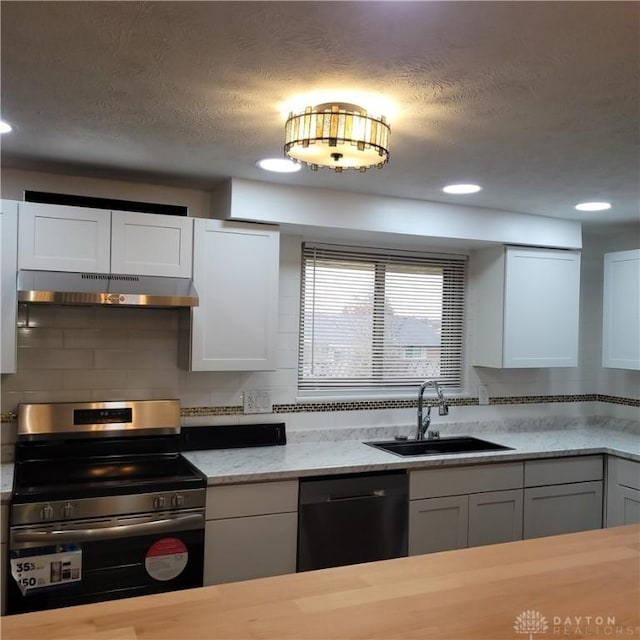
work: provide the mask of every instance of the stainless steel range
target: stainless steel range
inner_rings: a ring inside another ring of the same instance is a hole
[[[11,506],[8,564],[7,610],[9,614],[193,587],[202,586],[203,570],[206,478],[180,454],[180,409],[178,400],[35,404],[19,405],[15,473]]]

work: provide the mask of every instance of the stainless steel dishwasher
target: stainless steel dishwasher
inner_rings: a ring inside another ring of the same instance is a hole
[[[392,472],[356,474],[300,479],[297,571],[303,571],[393,558],[407,555],[408,526],[408,475],[403,472]]]

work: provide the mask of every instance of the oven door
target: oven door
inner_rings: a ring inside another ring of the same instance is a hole
[[[204,510],[196,509],[186,511],[111,518],[97,518],[44,525],[11,526],[8,558],[7,613],[13,614],[202,586],[204,555]]]

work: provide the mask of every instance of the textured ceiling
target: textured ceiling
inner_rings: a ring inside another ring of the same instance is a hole
[[[205,188],[228,176],[449,202],[591,221],[637,221],[639,217],[639,2],[41,2],[1,2],[1,66],[2,116],[17,129],[2,138],[2,166],[156,181]],[[286,177],[264,173],[254,165],[259,158],[282,155],[284,102],[300,93],[325,89],[382,93],[397,106],[392,125],[390,164],[364,174],[302,171]],[[472,181],[485,186],[476,196],[447,196],[439,190],[445,183]],[[574,203],[595,199],[612,201],[613,210],[599,214],[574,212]]]

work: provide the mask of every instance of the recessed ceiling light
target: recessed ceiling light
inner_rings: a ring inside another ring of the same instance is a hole
[[[257,165],[264,170],[274,172],[287,173],[291,173],[299,171],[302,165],[287,159],[279,158],[267,158],[259,161]]]
[[[598,211],[607,210],[611,208],[611,204],[607,202],[586,202],[575,205],[575,209],[582,211]]]
[[[473,184],[454,184],[443,187],[442,191],[449,194],[469,194],[476,193],[482,190],[481,186]]]
[[[12,126],[5,122],[0,120],[0,134],[7,133],[11,131],[12,131]]]

